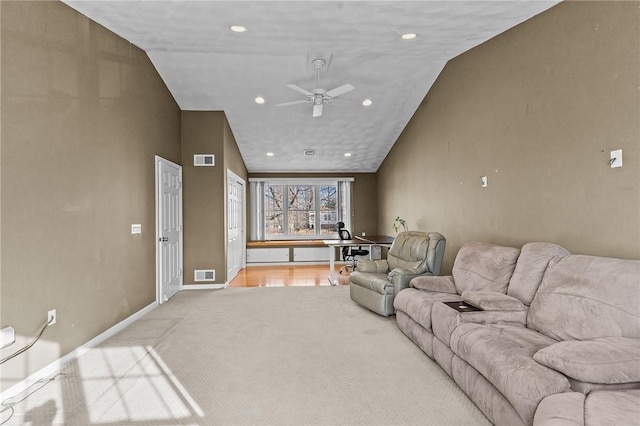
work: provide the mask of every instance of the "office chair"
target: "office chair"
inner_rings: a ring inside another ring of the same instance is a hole
[[[369,254],[369,250],[365,250],[360,247],[342,246],[342,260],[347,261],[352,260],[352,265],[344,265],[346,266],[339,271],[341,275],[344,269],[348,270],[350,266],[352,270],[356,270],[356,256],[366,256]],[[345,226],[344,222],[337,222],[338,233],[341,240],[352,240],[352,236],[348,230],[343,227]]]

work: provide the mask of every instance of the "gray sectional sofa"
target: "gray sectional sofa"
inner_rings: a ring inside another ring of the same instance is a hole
[[[573,255],[558,245],[547,243],[528,243],[520,249],[473,241],[463,246],[457,254],[451,277],[414,277],[409,287],[399,292],[394,301],[397,325],[406,335],[445,370],[493,423],[500,425],[640,425],[640,261]],[[469,304],[452,303],[462,300]]]

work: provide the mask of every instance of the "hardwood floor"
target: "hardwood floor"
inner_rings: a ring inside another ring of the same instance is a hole
[[[263,287],[286,286],[326,286],[330,285],[328,280],[329,264],[324,265],[290,265],[268,266],[254,266],[248,267],[240,271],[238,275],[230,282],[229,287]],[[336,277],[340,285],[349,285],[348,274],[339,274],[340,265],[336,265]]]

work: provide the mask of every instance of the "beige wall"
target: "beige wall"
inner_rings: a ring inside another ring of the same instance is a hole
[[[46,331],[41,341],[26,353],[3,365],[1,389],[5,389],[155,301],[155,241],[154,154],[180,163],[180,113],[178,107],[144,52],[59,2],[17,2],[1,1],[1,16],[1,202],[1,225],[0,327],[13,326],[23,342],[34,335],[46,318],[48,309],[57,308],[58,322]],[[130,235],[130,224],[142,224],[142,235]],[[2,351],[3,356],[17,349],[17,344]]]
[[[640,259],[640,102],[638,89],[640,74],[640,2],[564,2],[449,62],[378,171],[380,202],[379,230],[386,230],[397,215],[405,217],[411,229],[440,231],[449,239],[443,272],[449,273],[456,253],[462,244],[473,239],[515,246],[534,240],[555,242],[576,253]],[[609,168],[609,150],[620,148],[624,151],[624,168]],[[488,188],[480,188],[480,176],[488,176]]]
[[[227,168],[242,178],[246,179],[247,171],[223,111],[182,111],[183,198],[184,212],[184,284],[211,284],[211,282],[201,283],[194,283],[194,269],[216,269],[216,284],[226,283],[226,249],[227,244],[225,220],[226,204],[226,180]],[[215,154],[215,167],[193,167],[193,154]]]
[[[226,269],[224,235],[224,206],[225,202],[224,169],[224,113],[215,111],[182,111],[183,198],[184,228],[184,284],[199,284],[194,282],[194,269],[216,269],[216,283],[224,283]],[[193,167],[193,154],[215,154],[215,167]]]
[[[225,116],[224,123],[224,161],[225,169],[231,170],[231,171],[244,180],[247,181],[247,170],[231,128]]]
[[[329,173],[325,174],[319,173],[250,173],[248,178],[256,178],[271,177],[286,178],[290,177],[297,178],[314,177],[312,178],[325,177],[353,177],[354,181],[353,185],[352,226],[352,235],[360,235],[363,231],[370,235],[377,233],[378,223],[378,212],[377,208],[378,198],[378,191],[376,174],[372,173]],[[385,235],[389,235],[389,231],[385,231]]]

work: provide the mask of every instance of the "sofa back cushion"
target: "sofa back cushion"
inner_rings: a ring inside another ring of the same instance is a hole
[[[528,312],[527,326],[557,340],[585,340],[603,337],[623,337],[640,338],[640,260],[625,260],[582,255],[569,255],[549,265]]]
[[[456,257],[452,272],[457,292],[460,294],[464,291],[493,291],[505,294],[514,270],[521,249],[506,247],[484,242],[470,242],[463,245]]]
[[[560,246],[555,244],[543,242],[533,242],[525,244],[522,248],[509,284],[507,294],[518,299],[528,306],[530,305],[540,284],[541,284],[544,274],[550,262],[558,260],[570,254],[567,250]]]
[[[404,232],[397,235],[387,255],[387,259],[390,270],[401,268],[408,270],[415,274],[422,274],[426,272],[431,272],[435,275],[439,273],[441,263],[444,251],[445,239],[442,235],[436,232],[427,233],[414,231]]]

